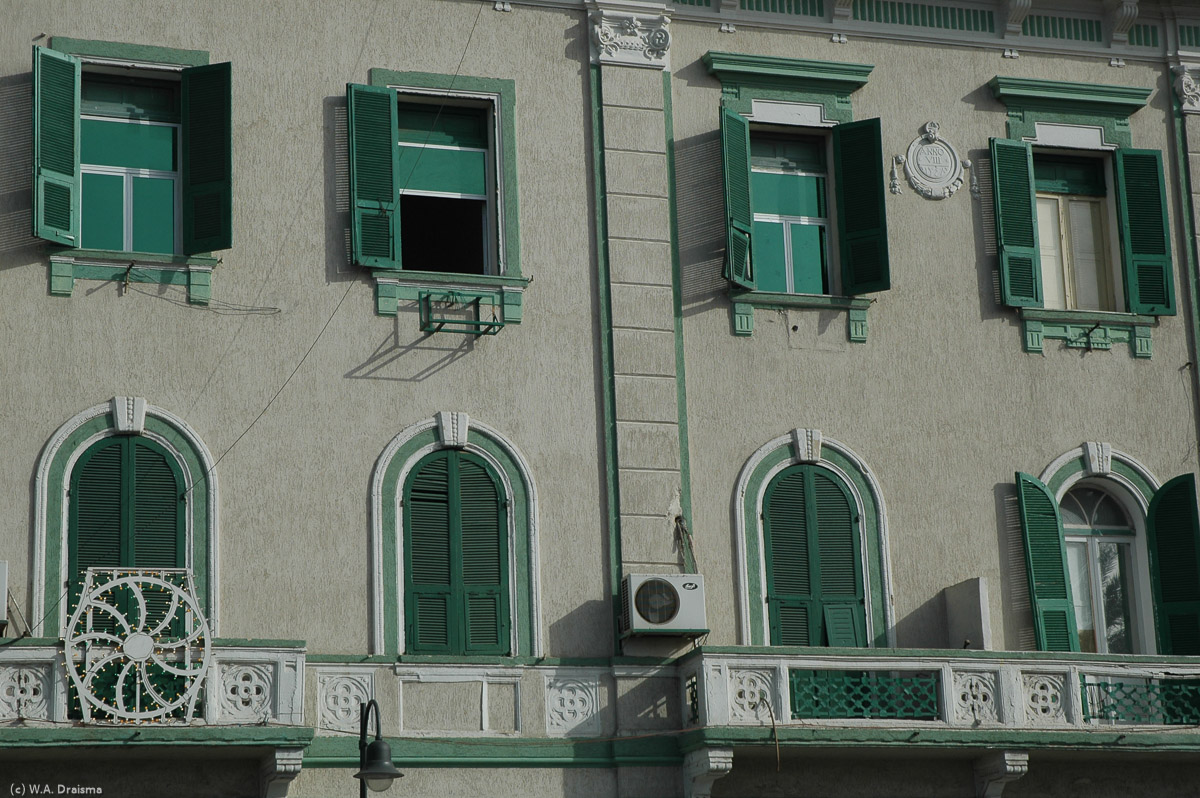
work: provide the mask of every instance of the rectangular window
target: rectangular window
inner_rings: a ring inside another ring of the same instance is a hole
[[[827,193],[827,138],[820,136],[803,135],[791,136],[751,130],[751,189],[753,212],[752,240],[758,290],[788,293],[835,294],[833,276],[829,269],[829,220]]]

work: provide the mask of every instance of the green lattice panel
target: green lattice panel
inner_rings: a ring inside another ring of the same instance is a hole
[[[1185,25],[1181,24],[1179,27],[1179,38],[1181,46],[1189,48],[1200,48],[1200,25]]]
[[[939,718],[939,681],[936,674],[887,675],[878,673],[794,670],[789,671],[792,719],[844,719],[855,718],[933,720]]]
[[[824,17],[824,0],[740,0],[740,9],[745,10],[761,11],[797,15],[820,17]]]
[[[1135,25],[1129,30],[1129,44],[1132,46],[1157,48],[1159,45],[1159,33],[1157,25],[1147,24]]]
[[[898,0],[854,0],[852,11],[854,19],[887,24],[978,32],[995,32],[994,12],[988,10],[956,7],[948,7]]]
[[[1085,721],[1096,720],[1134,724],[1200,725],[1200,680],[1164,680],[1139,682],[1094,681],[1081,676],[1081,686]]]
[[[1101,21],[1097,20],[1041,15],[1030,15],[1023,21],[1022,32],[1026,36],[1090,42],[1100,42],[1102,35]]]

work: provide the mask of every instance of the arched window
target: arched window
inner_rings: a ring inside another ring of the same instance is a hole
[[[481,457],[455,450],[443,450],[426,456],[411,470],[404,489],[404,568],[407,651],[411,653],[509,654],[509,618],[507,530],[502,487],[496,475]]]
[[[1078,485],[1067,492],[1059,502],[1080,652],[1135,654],[1136,606],[1140,598],[1137,593],[1134,573],[1136,533],[1132,521],[1120,503],[1109,493],[1100,487],[1088,483]]]

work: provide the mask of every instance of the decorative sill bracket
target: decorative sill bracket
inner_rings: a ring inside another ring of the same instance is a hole
[[[528,279],[488,276],[390,272],[376,271],[376,313],[382,316],[398,316],[401,301],[415,303],[419,314],[420,330],[427,333],[455,332],[473,335],[496,335],[504,326],[521,323],[524,287],[529,283]]]
[[[1084,311],[1058,311],[1028,308],[1020,308],[1024,337],[1024,351],[1034,353],[1043,353],[1045,339],[1063,340],[1069,348],[1092,350],[1110,350],[1114,344],[1127,343],[1134,358],[1152,358],[1152,341],[1151,332],[1155,317],[1132,314],[1108,313],[1095,313]]]
[[[854,343],[865,343],[867,339],[867,310],[873,300],[861,297],[851,297],[773,293],[769,292],[747,291],[730,293],[733,304],[733,334],[737,336],[750,336],[754,331],[754,308],[781,310],[803,308],[822,310],[847,310],[847,339]]]
[[[81,250],[67,250],[50,255],[49,294],[56,296],[72,296],[75,279],[185,286],[189,304],[208,305],[211,298],[212,272],[218,261],[212,257],[156,255],[139,253],[122,253]]]

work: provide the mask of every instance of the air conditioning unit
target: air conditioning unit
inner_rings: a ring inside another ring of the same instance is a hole
[[[703,576],[696,574],[629,574],[621,582],[621,636],[640,635],[668,635],[699,636],[707,633]]]

